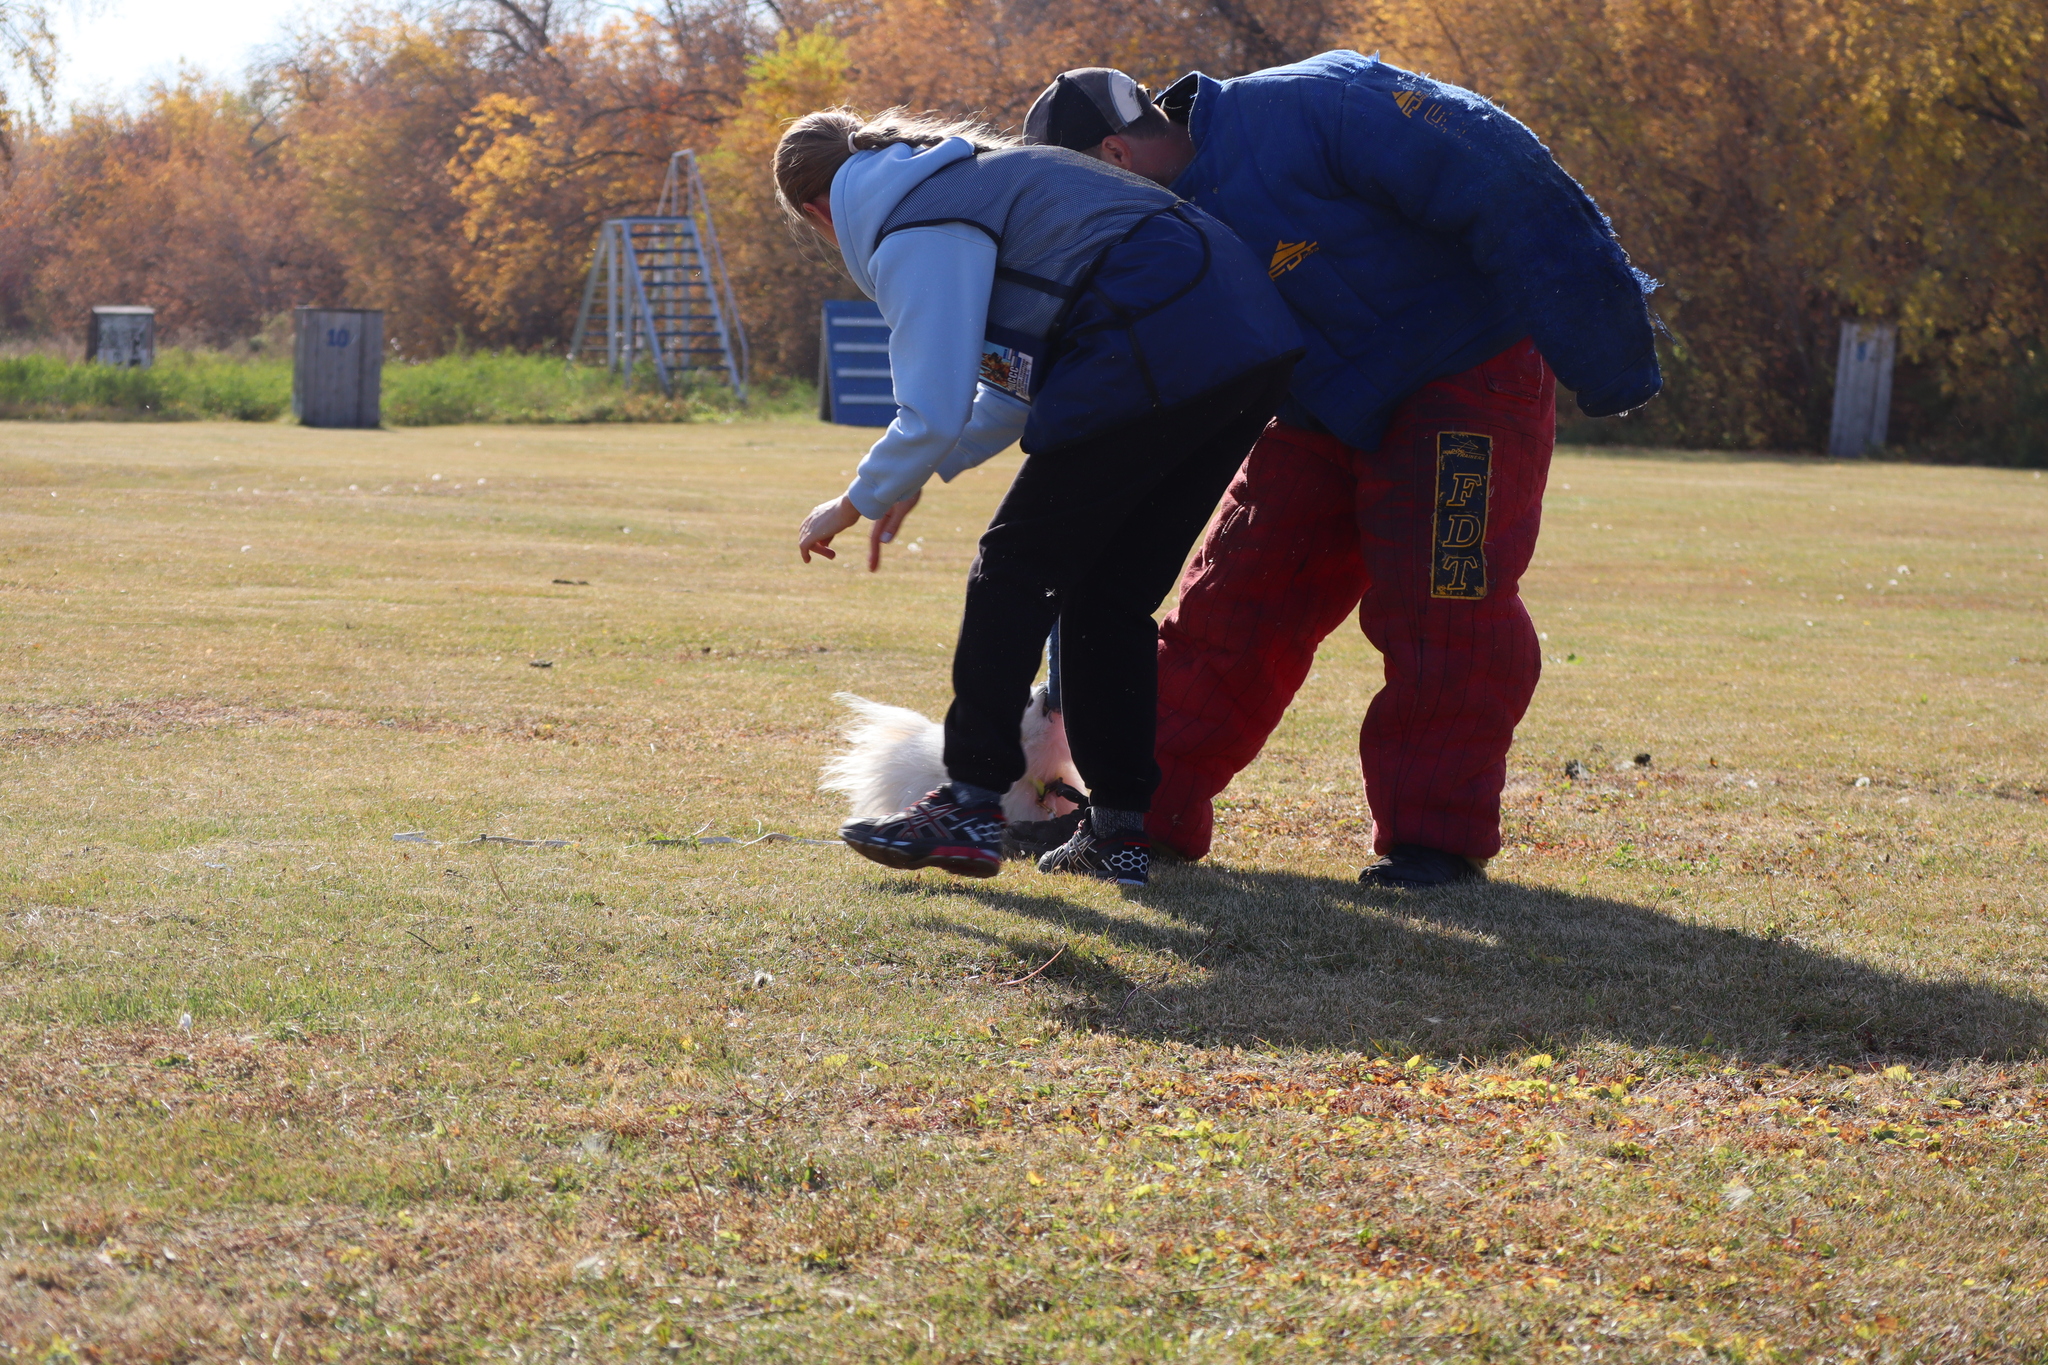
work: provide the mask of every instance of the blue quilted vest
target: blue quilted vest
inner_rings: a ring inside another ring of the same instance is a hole
[[[1151,182],[1065,149],[1032,146],[985,152],[946,166],[909,191],[888,216],[876,240],[909,228],[959,222],[985,232],[997,246],[996,280],[990,300],[981,379],[1032,404],[1021,445],[1029,455],[1050,452],[1174,408],[1261,367],[1300,354],[1300,333],[1262,264],[1221,223]]]

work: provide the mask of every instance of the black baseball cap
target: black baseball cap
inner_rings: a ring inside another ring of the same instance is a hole
[[[1027,143],[1058,146],[1078,151],[1091,151],[1107,137],[1121,133],[1145,116],[1151,105],[1150,93],[1124,72],[1113,68],[1089,67],[1062,72],[1040,95],[1026,115],[1023,138]]]

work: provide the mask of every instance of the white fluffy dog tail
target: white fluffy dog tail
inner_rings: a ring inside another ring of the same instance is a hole
[[[819,788],[846,796],[851,820],[890,816],[949,780],[943,757],[943,726],[913,710],[871,701],[848,692],[834,695],[852,714],[843,734],[850,748],[828,760],[821,770]],[[1079,790],[1082,782],[1070,755],[1061,714],[1045,710],[1042,687],[1034,691],[1020,722],[1020,736],[1027,757],[1027,773],[1003,798],[1005,818],[1015,821],[1042,821],[1073,810],[1074,803],[1047,790],[1055,781]]]
[[[853,714],[843,734],[851,748],[827,761],[821,772],[819,788],[846,796],[849,804],[849,819],[879,818],[894,814],[949,780],[943,761],[943,726],[912,710],[871,701],[846,692],[834,697]]]

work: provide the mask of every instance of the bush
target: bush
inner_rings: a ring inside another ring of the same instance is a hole
[[[1978,381],[1966,394],[1940,382],[1948,377],[1926,366],[1902,365],[1894,386],[1893,441],[1896,453],[1913,460],[2015,467],[2048,468],[2048,349],[2035,349],[2023,355],[1992,378]]]
[[[171,349],[160,353],[157,366],[146,370],[78,363],[36,353],[0,359],[0,417],[87,420],[169,420],[217,417],[251,421],[274,420],[289,409],[291,383],[289,365],[279,360],[242,361],[212,353],[195,353]]]
[[[649,369],[638,370],[629,385],[593,366],[571,366],[557,356],[474,352],[451,354],[415,364],[389,365],[384,372],[383,414],[387,425],[411,426],[480,423],[686,422],[715,416],[780,414],[813,408],[816,399],[809,385],[774,379],[755,385],[749,404],[742,408],[725,386],[708,380],[684,380],[673,397],[662,396]]]

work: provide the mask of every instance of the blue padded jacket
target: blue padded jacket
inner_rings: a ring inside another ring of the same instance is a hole
[[[1338,51],[1223,82],[1195,72],[1161,97],[1170,114],[1187,118],[1197,155],[1171,188],[1230,226],[1262,258],[1302,327],[1308,351],[1295,370],[1286,420],[1309,416],[1352,446],[1375,448],[1397,404],[1430,380],[1463,371],[1528,335],[1588,415],[1605,416],[1637,407],[1660,391],[1661,377],[1643,293],[1654,284],[1631,267],[1606,218],[1528,128],[1480,96],[1350,51]]]

